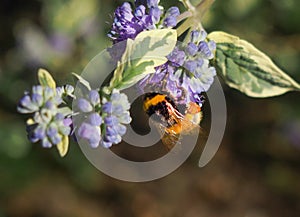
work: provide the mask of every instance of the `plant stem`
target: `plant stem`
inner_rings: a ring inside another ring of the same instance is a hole
[[[180,0],[183,4],[185,7],[186,9],[187,7],[187,10],[191,11],[195,11],[195,7],[193,6],[189,0]]]
[[[177,35],[179,36],[181,35],[188,29],[192,26],[193,22],[192,23],[193,19],[191,18],[189,18],[183,22],[176,30],[177,30]]]
[[[216,0],[203,0],[195,7],[191,4],[189,0],[180,0],[188,10],[182,14],[178,17],[178,22],[182,21],[184,19],[189,18],[181,24],[177,29],[177,35],[179,36],[184,33],[187,29],[192,28],[196,29],[197,28],[203,28],[201,22],[203,16],[210,7],[214,2]]]
[[[206,12],[211,6],[214,2],[216,0],[202,0],[196,7],[195,13],[193,17],[196,19],[200,19],[201,20],[203,16]]]
[[[190,11],[186,11],[184,12],[177,17],[177,23],[181,22],[183,20],[192,16],[194,14]]]

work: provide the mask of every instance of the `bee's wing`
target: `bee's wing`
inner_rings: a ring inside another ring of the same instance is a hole
[[[152,126],[153,124],[158,131],[161,137],[162,137],[165,131],[165,126],[162,126],[164,125],[160,123],[152,118],[149,118],[149,120]]]
[[[181,142],[181,136],[186,135],[194,135],[198,134],[200,130],[200,126],[197,124],[191,121],[191,118],[187,116],[176,116],[176,122],[181,124],[176,125],[176,131],[175,129],[171,127],[169,128],[163,125],[163,124],[151,119],[150,117],[150,119],[152,123],[158,130],[160,135],[162,136],[161,139],[162,142],[168,151],[172,149],[177,143],[180,146],[177,148],[181,149],[180,145],[182,145]]]
[[[200,131],[200,127],[199,125],[192,122],[188,119],[184,118],[181,123],[182,125],[182,132],[180,132],[184,135],[191,135],[196,134]]]
[[[150,118],[151,123],[156,127],[161,137],[161,141],[168,151],[171,150],[180,139],[180,134],[176,134],[168,130],[168,128],[161,123],[157,122],[158,121],[153,120]]]
[[[180,141],[180,134],[176,134],[172,133],[167,130],[166,129],[162,138],[161,137],[162,142],[167,149],[168,151],[172,149],[177,143],[181,144]]]

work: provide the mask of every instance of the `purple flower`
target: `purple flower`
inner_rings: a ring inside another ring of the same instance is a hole
[[[198,44],[200,41],[204,41],[206,39],[207,35],[206,31],[202,30],[201,31],[195,30],[194,29],[191,33],[191,42],[192,42],[196,44]]]
[[[196,55],[198,50],[198,49],[197,45],[192,42],[189,42],[185,50],[187,55],[192,56]]]
[[[47,120],[38,117],[36,117],[42,115],[36,112],[35,117],[33,122],[33,119],[28,119],[31,121],[28,121],[27,126],[27,131],[29,140],[34,143],[40,141],[42,141],[42,146],[46,148],[50,148],[54,145],[56,145],[62,141],[62,137],[66,135],[69,135],[71,131],[70,123],[66,124],[64,115],[60,113],[58,113],[53,117]]]
[[[143,17],[146,13],[146,9],[144,5],[140,5],[135,9],[134,16],[138,19],[142,19]]]
[[[189,60],[184,63],[184,67],[189,71],[193,73],[194,72],[196,71],[197,66],[197,62],[192,60]]]
[[[207,59],[211,59],[215,56],[214,55],[209,47],[207,42],[203,41],[201,41],[198,46],[198,50],[199,52],[203,57],[203,58]]]
[[[171,16],[176,17],[180,15],[180,11],[179,11],[178,7],[172,7],[168,9],[166,13],[166,16]]]
[[[159,3],[159,0],[147,0],[147,4],[148,8],[157,7]]]
[[[179,50],[178,46],[177,48],[176,46],[169,56],[167,57],[169,61],[173,63],[173,65],[177,66],[178,67],[183,65],[185,59],[185,55],[184,51]]]
[[[114,44],[125,40],[129,38],[134,39],[140,32],[153,29],[160,28],[171,28],[177,26],[177,18],[180,13],[178,7],[172,7],[164,14],[163,8],[157,4],[160,2],[157,0],[136,0],[133,8],[130,3],[126,2],[121,6],[116,9],[114,13],[114,19],[111,30],[108,35],[113,41]],[[162,23],[163,25],[159,24]]]
[[[32,117],[27,120],[27,125],[26,129],[28,134],[28,139],[33,143],[41,141],[43,147],[47,147],[48,148],[61,142],[63,137],[71,133],[71,123],[69,118],[66,117],[71,113],[61,113],[60,108],[63,102],[62,96],[64,91],[61,91],[65,88],[59,87],[55,89],[38,85],[32,87],[32,93],[26,92],[24,96],[20,101],[17,110],[21,113],[27,113],[32,114]],[[68,86],[66,90],[68,94],[72,94],[74,87]]]
[[[108,148],[112,146],[112,144],[117,144],[121,142],[122,138],[126,131],[124,124],[129,124],[131,120],[129,113],[130,104],[129,103],[126,95],[116,90],[112,91],[111,95],[104,97],[100,100],[99,92],[96,90],[91,90],[85,98],[78,99],[78,107],[83,116],[83,121],[79,124],[78,129],[78,135],[80,139],[87,141],[89,145],[93,148],[97,148],[100,144],[104,147]]]
[[[171,16],[170,17],[166,17],[163,22],[164,26],[168,28],[171,27],[171,28],[176,26],[177,25],[177,21],[175,17]]]
[[[101,107],[101,102],[99,92],[98,90],[92,90],[87,93],[85,97],[79,98],[77,101],[77,106],[82,115],[84,119],[80,125],[78,127],[77,134],[80,138],[81,139],[86,140],[92,148],[96,148],[99,146],[101,139],[101,130],[102,118],[99,113],[99,112],[95,110]]]
[[[81,98],[78,100],[78,107],[80,110],[81,111],[86,113],[87,112],[91,112],[93,110],[93,106],[91,104],[87,99]]]
[[[113,91],[109,99],[106,99],[107,102],[103,105],[102,111],[103,111],[102,115],[106,118],[104,118],[105,129],[103,133],[103,139],[101,143],[103,147],[111,147],[113,143],[114,144],[117,144],[121,142],[122,135],[123,136],[126,132],[126,128],[123,124],[128,124],[131,122],[131,118],[128,111],[130,107],[127,96],[124,94],[116,90],[113,90]]]
[[[194,29],[191,33],[191,42],[193,43],[197,43],[199,41],[200,33],[199,31],[195,30]]]
[[[88,99],[89,97],[90,103],[94,106],[95,106],[100,103],[100,97],[98,91],[94,90],[91,90],[89,93]]]
[[[48,87],[44,87],[39,85],[37,86],[33,86],[32,89],[32,93],[30,94],[29,92],[25,92],[25,94],[20,100],[17,108],[18,112],[23,113],[33,113],[38,111],[42,108],[44,104],[51,102],[52,104],[57,105],[61,103],[61,100],[56,98],[55,96],[57,91],[53,89]]]
[[[39,108],[39,106],[30,99],[32,98],[28,95],[25,95],[19,102],[19,104],[17,108],[18,112],[23,113],[31,113],[37,111]]]
[[[100,126],[102,122],[102,117],[97,113],[92,113],[89,117],[89,123],[94,126]]]
[[[179,86],[177,82],[175,81],[173,81],[169,79],[170,80],[167,80],[166,84],[166,88],[171,95],[172,96],[176,99],[180,98],[182,95],[182,91]]]
[[[170,27],[172,28],[176,26],[177,24],[177,18],[180,14],[180,12],[178,8],[179,7],[172,7],[168,9],[166,13],[165,18],[163,21],[163,25],[168,28]]]
[[[111,31],[108,35],[113,41],[115,43],[131,38],[132,39],[136,37],[136,35],[144,30],[151,29],[155,28],[153,22],[157,17],[152,18],[150,15],[146,14],[146,9],[144,5],[138,5],[134,12],[133,11],[131,6],[128,2],[124,2],[123,5],[117,8],[114,14],[114,20]]]
[[[213,82],[216,72],[215,68],[210,66],[209,60],[213,58],[216,47],[215,43],[212,41],[206,42],[205,38],[207,35],[205,31],[191,31],[191,41],[186,44],[176,46],[172,52],[168,57],[168,62],[162,66],[156,67],[156,72],[153,74],[148,76],[140,81],[139,86],[142,93],[149,92],[160,92],[168,94],[173,98],[176,103],[185,104],[191,101],[202,105],[201,93],[208,91],[208,90]]]
[[[138,85],[141,93],[154,92],[163,93],[169,95],[171,98],[176,99],[177,102],[184,103],[185,93],[185,92],[182,87],[180,82],[180,78],[181,72],[177,73],[169,73],[170,69],[174,67],[169,65],[168,63],[163,65],[156,68],[156,72],[153,74],[141,80]]]
[[[160,20],[162,13],[161,9],[158,7],[153,7],[155,8],[150,8],[149,10],[149,14],[152,19],[152,22],[155,24],[157,24]]]
[[[101,131],[99,126],[94,126],[88,123],[84,122],[80,125],[80,126],[78,130],[78,135],[83,139],[87,140],[89,144],[92,148],[96,148],[99,146],[101,139]]]

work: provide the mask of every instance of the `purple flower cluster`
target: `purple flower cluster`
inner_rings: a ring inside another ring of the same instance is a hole
[[[136,0],[134,8],[129,2],[122,3],[124,4],[117,8],[114,13],[114,21],[111,30],[108,35],[113,41],[115,43],[125,40],[129,38],[134,39],[137,35],[139,33],[143,31],[148,30],[159,28],[174,28],[177,24],[177,18],[180,13],[178,7],[170,7],[165,14],[163,7],[159,6],[159,0]]]
[[[112,146],[112,144],[116,144],[121,142],[121,138],[126,132],[126,128],[123,124],[128,124],[132,121],[131,120],[130,114],[128,110],[130,109],[130,104],[127,97],[124,93],[119,93],[119,91],[115,90],[114,90],[111,95],[109,99],[104,97],[103,108],[102,108],[105,126],[104,131],[104,135],[102,144],[103,146],[108,148]]]
[[[206,92],[210,87],[213,82],[216,72],[215,68],[210,66],[209,61],[214,57],[214,53],[216,46],[213,41],[206,41],[207,33],[204,30],[200,31],[191,31],[190,40],[187,44],[183,44],[176,47],[168,57],[168,62],[161,66],[157,67],[155,73],[146,77],[139,82],[139,87],[143,92],[156,91],[165,92],[175,99],[177,103],[184,104],[190,102],[197,102],[200,106],[202,102],[200,96],[202,92]]]
[[[101,106],[100,102],[100,98],[99,94],[97,90],[91,90],[88,94],[87,98],[82,98],[78,99],[77,104],[79,111],[83,113],[85,119],[81,124],[78,129],[78,136],[83,139],[87,140],[91,147],[95,148],[98,147],[101,140],[101,129],[100,129],[102,122],[102,118],[98,112]]]
[[[40,141],[41,141],[43,147],[49,148],[60,143],[62,140],[63,136],[71,134],[71,128],[70,126],[72,122],[71,119],[66,117],[68,115],[61,113],[59,107],[63,102],[62,95],[67,94],[72,94],[74,88],[68,84],[65,88],[61,87],[55,89],[38,85],[32,87],[32,93],[26,92],[24,96],[21,99],[17,108],[18,112],[26,114],[33,114],[33,116],[27,120],[27,131],[29,140],[34,143]]]
[[[82,139],[86,140],[92,148],[96,148],[101,144],[103,147],[108,148],[112,146],[112,144],[117,144],[121,142],[122,138],[121,138],[126,132],[126,128],[123,124],[129,124],[131,121],[129,110],[130,106],[128,99],[126,95],[114,89],[112,93],[109,97],[103,97],[101,101],[99,94],[97,90],[91,90],[86,98],[82,98],[78,99],[77,104],[80,112],[84,114],[84,121],[80,125],[78,129],[78,136]]]

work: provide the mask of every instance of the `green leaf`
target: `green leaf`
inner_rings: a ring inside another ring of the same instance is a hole
[[[64,157],[67,153],[69,145],[69,137],[66,135],[64,135],[61,142],[58,144],[56,146],[61,157]]]
[[[156,30],[146,31],[139,33],[134,40],[128,39],[127,42],[126,49],[114,73],[114,75],[110,83],[110,89],[115,88],[121,90],[129,87],[137,83],[141,79],[147,75],[155,72],[154,67],[164,64],[167,60],[166,56],[172,52],[175,47],[177,40],[177,35],[176,30],[168,29],[160,29]]]
[[[225,80],[226,83],[232,88],[234,88],[244,93],[249,96],[262,98],[275,96],[283,94],[289,91],[300,90],[300,85],[284,72],[275,65],[270,58],[248,42],[237,37],[224,32],[213,32],[208,35],[209,40],[213,40],[217,43],[216,55],[214,63],[218,71]]]
[[[38,79],[40,84],[45,87],[47,86],[54,89],[56,88],[56,84],[53,78],[47,70],[43,69],[39,69],[38,72]]]
[[[131,52],[131,50],[133,46],[133,40],[129,39],[126,42],[126,49],[124,52],[120,61],[118,61],[116,69],[115,69],[113,78],[110,81],[110,85],[109,89],[118,88],[119,85],[121,85],[122,81],[123,74],[125,67],[126,64],[129,59],[129,56]]]
[[[141,62],[145,58],[160,57],[164,57],[166,56],[173,51],[177,41],[177,34],[176,30],[170,29],[157,29],[155,30],[145,31],[138,34],[136,38],[134,39],[131,50],[132,50],[130,57],[132,59],[140,59]]]
[[[155,71],[151,68],[153,68],[154,62],[153,60],[148,60],[150,61],[145,61],[141,63],[134,68],[130,68],[129,70],[126,70],[126,72],[122,80],[119,84],[115,86],[115,88],[120,90],[125,89],[133,85],[139,81],[146,76],[149,72],[152,73]],[[165,63],[167,61],[162,61],[164,62],[161,62],[157,65],[161,65]],[[144,73],[141,73],[142,72]]]

